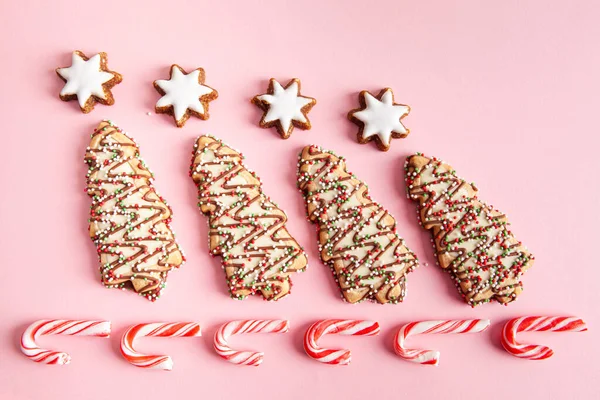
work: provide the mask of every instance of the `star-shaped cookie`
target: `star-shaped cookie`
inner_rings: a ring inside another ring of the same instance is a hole
[[[259,125],[263,128],[275,127],[278,132],[283,139],[289,138],[295,126],[301,129],[310,129],[311,125],[309,120],[307,114],[316,103],[316,99],[300,95],[300,79],[293,79],[284,87],[275,79],[271,78],[268,86],[267,93],[255,96],[251,101],[264,111]]]
[[[359,97],[361,108],[351,110],[348,114],[349,120],[357,124],[360,128],[357,137],[359,143],[364,144],[374,139],[378,148],[383,151],[389,150],[392,138],[404,138],[411,132],[403,125],[401,121],[410,111],[410,107],[406,105],[394,103],[394,98],[392,89],[385,87],[376,97],[367,91],[360,92]]]
[[[173,115],[177,127],[182,127],[192,114],[193,115],[203,120],[209,119],[208,107],[210,102],[218,97],[218,92],[214,89],[208,86],[204,85],[205,79],[205,73],[202,68],[198,68],[189,73],[177,64],[173,64],[171,67],[169,80],[158,80],[154,81],[154,87],[162,96],[155,105],[155,112]]]
[[[72,63],[70,67],[58,68],[56,70],[57,75],[65,82],[65,84],[59,95],[62,101],[68,101],[77,99],[82,113],[88,113],[93,110],[96,103],[108,105],[114,104],[114,99],[110,89],[122,81],[122,77],[119,73],[109,70],[107,66],[107,55],[103,52],[97,54],[90,58],[80,51],[74,51],[72,54]]]

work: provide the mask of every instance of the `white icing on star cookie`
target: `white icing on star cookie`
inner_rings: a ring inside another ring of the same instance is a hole
[[[208,110],[209,102],[218,97],[218,92],[209,86],[204,85],[205,77],[204,69],[200,68],[193,71],[188,74],[179,66],[175,64],[171,66],[170,80],[156,80],[153,85],[162,96],[156,104],[155,109],[157,113],[165,113],[173,116],[178,127],[182,127],[190,116],[194,115],[201,119],[205,120],[209,118]]]
[[[347,118],[359,125],[361,128],[358,134],[358,139],[359,143],[366,143],[374,139],[380,150],[386,151],[389,149],[392,137],[397,138],[402,138],[407,136],[410,131],[403,125],[401,121],[410,111],[410,107],[402,104],[395,104],[392,90],[388,88],[381,90],[377,98],[367,91],[362,91],[359,96],[361,108],[350,111]]]
[[[264,128],[275,127],[283,139],[287,139],[291,134],[295,126],[301,129],[310,129],[311,125],[307,115],[310,110],[317,102],[314,98],[306,97],[300,95],[300,81],[297,79],[292,79],[285,88],[276,80],[272,78],[266,94],[258,95],[253,98],[252,102],[258,106],[265,112],[260,122],[260,126]]]
[[[113,71],[108,70],[107,64],[106,53],[99,53],[88,59],[85,54],[79,51],[74,51],[72,55],[72,64],[70,67],[56,68],[57,75],[66,83],[60,93],[60,97],[63,101],[67,101],[77,99],[82,112],[87,113],[91,111],[94,107],[96,102],[108,105],[114,104],[114,99],[110,90],[114,86],[122,81],[121,75]]]

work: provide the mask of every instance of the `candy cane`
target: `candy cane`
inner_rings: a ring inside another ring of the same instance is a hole
[[[430,350],[408,349],[404,347],[405,340],[410,336],[418,334],[448,334],[471,333],[481,332],[488,328],[490,324],[490,320],[475,319],[471,320],[437,320],[416,322],[412,322],[402,327],[397,333],[394,340],[394,349],[397,355],[406,360],[411,362],[428,365],[438,365],[440,356],[440,352],[435,350]]]
[[[262,363],[264,356],[264,352],[241,351],[233,350],[228,344],[228,339],[233,335],[247,333],[286,333],[289,329],[289,322],[286,320],[240,320],[228,322],[222,325],[215,334],[214,339],[214,348],[219,356],[232,363],[242,365],[257,366]]]
[[[516,341],[516,333],[521,332],[539,331],[562,332],[566,331],[575,332],[587,331],[587,327],[585,323],[582,319],[571,317],[555,317],[531,316],[512,319],[505,324],[502,333],[501,342],[506,351],[514,356],[526,359],[535,360],[540,360],[548,358],[553,355],[553,350],[546,346],[540,345],[536,345],[522,344]]]
[[[29,325],[22,335],[21,340],[21,350],[27,357],[36,362],[55,365],[65,365],[70,363],[71,359],[70,355],[64,352],[42,349],[36,343],[36,339],[42,335],[59,335],[86,336],[109,337],[111,330],[111,323],[108,321],[66,320],[40,320]]]
[[[330,319],[315,322],[307,331],[304,338],[304,349],[308,356],[320,362],[329,364],[348,365],[351,360],[351,354],[350,350],[344,349],[331,349],[321,348],[317,342],[321,336],[328,334],[333,334],[363,336],[371,336],[378,335],[380,331],[380,327],[378,323],[373,321],[353,320]]]
[[[167,370],[171,370],[173,366],[173,362],[170,356],[166,355],[147,355],[137,352],[133,346],[135,340],[140,337],[197,337],[201,336],[201,329],[199,324],[194,322],[176,322],[172,323],[151,323],[134,325],[127,330],[123,335],[121,341],[121,352],[124,358],[130,363],[138,367],[145,368],[150,368]]]

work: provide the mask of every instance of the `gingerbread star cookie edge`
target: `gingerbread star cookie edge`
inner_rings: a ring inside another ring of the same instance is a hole
[[[286,139],[290,137],[293,131],[294,127],[305,130],[311,129],[311,123],[307,115],[317,102],[314,98],[301,95],[301,83],[299,79],[295,78],[291,79],[284,88],[275,78],[271,78],[266,93],[257,95],[250,101],[257,106],[264,112],[259,123],[260,128],[268,128],[275,127],[282,139]]]
[[[360,144],[365,144],[371,141],[375,142],[378,148],[382,151],[388,151],[391,145],[392,138],[406,138],[411,131],[403,125],[402,119],[409,114],[411,110],[408,105],[400,104],[394,102],[394,95],[391,88],[383,88],[376,97],[368,91],[364,90],[359,93],[359,98],[360,108],[351,110],[348,114],[348,119],[360,127],[357,135],[357,139]]]
[[[72,62],[70,67],[61,67],[54,69],[57,74],[65,83],[59,94],[61,100],[66,101],[77,100],[79,104],[81,111],[86,114],[92,111],[97,103],[103,104],[109,106],[114,104],[114,98],[111,91],[113,87],[122,82],[122,75],[114,71],[108,69],[107,62],[107,54],[103,51],[89,58],[82,52],[77,50],[72,53]],[[97,67],[97,71],[89,68]],[[92,82],[88,81],[93,78],[96,79]]]
[[[204,69],[200,67],[188,73],[182,67],[177,64],[173,64],[170,68],[170,74],[169,79],[157,80],[153,82],[154,87],[162,97],[157,102],[155,106],[155,112],[159,114],[167,114],[173,116],[176,126],[180,128],[184,126],[192,114],[203,121],[209,119],[209,103],[218,98],[218,92],[213,88],[205,84],[205,73]]]

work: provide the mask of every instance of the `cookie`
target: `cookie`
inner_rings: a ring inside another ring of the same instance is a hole
[[[66,83],[58,96],[64,101],[77,100],[83,113],[90,113],[94,108],[96,103],[100,103],[106,105],[110,105],[114,104],[114,98],[110,89],[122,81],[122,77],[119,73],[109,70],[107,64],[107,55],[103,52],[97,54],[90,58],[80,51],[74,51],[72,54],[72,63],[70,67],[58,68],[56,70],[57,75]]]
[[[221,256],[231,296],[237,299],[242,299],[251,294],[261,294],[265,300],[277,300],[289,294],[292,286],[289,274],[304,270],[307,260],[304,251],[286,229],[287,215],[262,192],[260,179],[244,166],[242,155],[212,136],[200,136],[194,147],[190,175],[198,188],[199,208],[209,218],[209,247],[211,254]]]
[[[493,300],[506,304],[513,302],[522,291],[521,275],[533,264],[534,258],[529,252],[512,234],[506,216],[497,210],[478,199],[476,187],[458,176],[451,166],[435,158],[430,158],[418,153],[408,158],[405,168],[406,172],[406,181],[409,197],[418,203],[420,223],[425,229],[431,230],[438,264],[451,275],[459,291],[467,303],[473,306]]]
[[[264,113],[259,124],[263,128],[275,127],[277,131],[283,139],[289,138],[294,128],[295,127],[306,130],[310,129],[311,125],[307,115],[317,101],[313,98],[300,95],[300,79],[293,79],[284,87],[275,79],[271,78],[268,86],[267,93],[255,96],[251,102],[256,105],[264,111]]]
[[[172,115],[178,128],[183,127],[186,121],[193,115],[203,120],[209,119],[209,102],[215,100],[218,96],[218,92],[214,89],[205,85],[205,73],[202,68],[198,68],[189,73],[177,64],[173,64],[171,67],[169,80],[158,80],[154,81],[154,87],[162,96],[157,102],[155,106],[156,113],[160,113]]]
[[[360,92],[359,97],[360,108],[351,110],[348,114],[348,119],[359,126],[359,130],[357,134],[357,139],[359,143],[364,144],[374,140],[379,149],[383,151],[388,151],[390,147],[392,138],[404,138],[411,132],[402,124],[402,119],[410,113],[410,107],[406,105],[394,103],[394,96],[391,88],[384,88],[376,97],[367,91]]]
[[[89,223],[89,234],[97,248],[100,264],[101,279],[105,286],[113,288],[129,288],[152,301],[156,300],[165,286],[168,272],[181,266],[185,259],[176,241],[170,226],[172,211],[164,199],[158,195],[153,186],[153,175],[140,157],[138,146],[129,136],[109,121],[103,121],[93,133],[90,144],[86,151],[85,160],[88,166],[87,181],[87,193],[92,199]]]
[[[353,303],[368,299],[383,303],[397,303],[403,301],[405,294],[406,274],[412,271],[418,264],[417,256],[405,246],[404,241],[396,232],[396,221],[387,211],[370,198],[366,184],[347,171],[344,158],[339,157],[316,146],[307,146],[300,153],[298,168],[298,186],[305,198],[308,219],[317,225],[320,254],[322,261],[330,266],[346,301]]]

